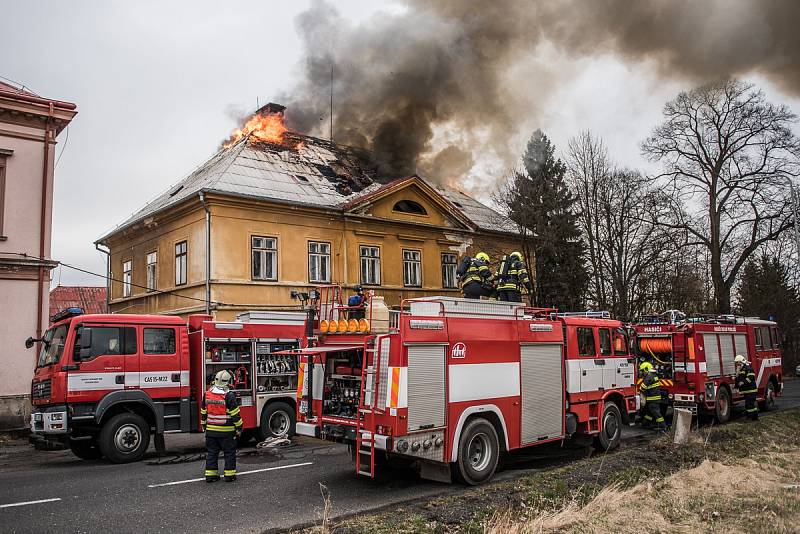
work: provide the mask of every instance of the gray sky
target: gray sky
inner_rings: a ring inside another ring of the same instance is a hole
[[[58,154],[63,150],[56,172],[52,257],[100,273],[105,273],[104,256],[95,250],[92,242],[213,154],[237,123],[235,112],[254,109],[258,97],[262,104],[291,88],[299,74],[302,46],[295,30],[294,17],[309,8],[309,2],[169,2],[8,1],[3,5],[0,26],[0,75],[25,85],[42,96],[75,102],[79,115],[59,138]],[[509,142],[519,154],[532,130],[539,127],[562,149],[571,135],[588,128],[604,138],[613,158],[628,166],[645,167],[637,145],[659,121],[661,107],[681,90],[692,87],[690,80],[658,78],[647,61],[625,61],[611,54],[577,59],[545,44],[512,74],[518,80],[556,79],[558,90],[536,105],[529,116],[519,115],[517,131],[509,132]],[[382,10],[402,11],[402,7],[366,1],[338,0],[337,9],[357,26]],[[53,272],[56,283],[103,285],[103,280],[64,268]],[[751,78],[765,90],[770,101],[786,103],[800,112],[800,101],[787,97],[763,79]],[[486,162],[486,183],[494,181],[504,162]],[[334,53],[347,56],[346,49]]]

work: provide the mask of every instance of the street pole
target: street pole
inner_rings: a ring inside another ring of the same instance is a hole
[[[798,257],[797,260],[800,264],[800,231],[798,221],[798,204],[796,192],[793,182],[789,177],[783,176],[789,184],[790,190],[790,194],[792,199],[793,213],[794,225],[795,239]]]

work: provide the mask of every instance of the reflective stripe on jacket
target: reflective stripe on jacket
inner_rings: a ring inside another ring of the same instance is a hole
[[[516,260],[505,259],[502,261],[511,261],[507,269],[501,269],[501,278],[496,289],[503,290],[522,291],[523,286],[530,292],[532,289],[528,273],[523,262]]]
[[[650,371],[639,386],[639,391],[645,396],[645,400],[649,402],[652,401],[661,401],[660,380],[656,373]]]
[[[756,376],[752,367],[748,364],[744,364],[737,374],[736,381],[736,385],[740,393],[744,395],[757,393],[758,389],[756,382]]]
[[[231,433],[241,428],[243,423],[240,414],[240,409],[234,392],[225,390],[216,386],[212,386],[206,393],[204,397],[201,409],[201,423],[207,432],[216,433]]]
[[[485,261],[478,259],[472,259],[468,268],[462,280],[462,287],[470,283],[477,282],[483,284],[491,283],[491,271],[488,265]]]

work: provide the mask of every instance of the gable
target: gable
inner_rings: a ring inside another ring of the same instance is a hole
[[[376,198],[370,200],[358,206],[352,212],[384,219],[397,220],[420,224],[457,228],[465,228],[466,226],[456,215],[449,210],[447,204],[435,196],[426,191],[414,181],[409,182]]]

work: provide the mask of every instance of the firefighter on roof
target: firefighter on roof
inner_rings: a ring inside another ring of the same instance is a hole
[[[662,398],[660,388],[660,379],[653,365],[649,362],[643,362],[639,368],[642,379],[639,389],[644,401],[645,413],[643,420],[643,426],[650,427],[654,425],[657,429],[661,430],[665,429],[665,421],[661,411],[660,405]]]
[[[348,319],[361,319],[365,318],[365,310],[366,298],[364,294],[363,287],[357,284],[354,288],[355,294],[350,296],[348,299]]]
[[[523,286],[527,290],[529,294],[532,292],[532,286],[524,263],[522,253],[514,251],[509,255],[503,256],[498,273],[498,279],[497,292],[499,300],[510,302],[522,302],[522,290]]]
[[[206,482],[214,482],[220,479],[218,467],[220,450],[224,453],[224,478],[227,483],[236,480],[236,438],[240,436],[243,423],[240,414],[235,392],[229,389],[229,385],[233,377],[226,369],[217,373],[211,386],[205,394],[201,409],[201,424],[206,436],[207,457],[205,471]]]
[[[490,258],[485,252],[479,252],[473,257],[464,256],[458,268],[457,273],[460,278],[462,288],[463,296],[470,299],[479,299],[483,296],[490,297],[494,292],[493,279],[489,265]]]
[[[752,420],[758,420],[757,391],[756,376],[752,367],[743,355],[736,355],[734,360],[737,372],[735,384],[740,393],[744,396],[745,402],[745,414]]]

